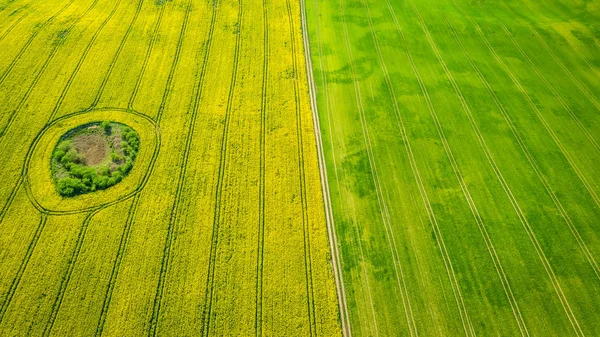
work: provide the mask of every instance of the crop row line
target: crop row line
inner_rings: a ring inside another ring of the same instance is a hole
[[[84,220],[77,238],[73,252],[67,263],[67,269],[61,280],[58,293],[52,306],[49,320],[47,322],[43,332],[42,336],[46,337],[50,335],[55,322],[71,278],[74,269],[84,242],[89,224],[93,216],[98,213],[101,209],[97,209],[97,210],[90,212]]]
[[[55,43],[55,44],[51,52],[46,59],[44,63],[34,79],[28,88],[25,94],[19,102],[17,106],[10,115],[7,123],[0,132],[0,137],[4,136],[13,123],[16,117],[19,113],[29,98],[30,94],[37,85],[37,84],[58,51],[62,43]],[[80,20],[86,16],[97,4],[99,0],[94,0],[90,7],[80,16],[64,31],[66,34],[70,33],[73,28],[78,24]]]
[[[505,120],[511,131],[535,172],[538,177],[544,186],[547,192],[550,196],[578,242],[586,257],[592,266],[595,272],[597,268],[595,260],[588,258],[588,251],[587,247],[580,236],[562,205],[541,172],[538,166],[524,142],[498,98],[480,70],[476,65],[467,52],[451,24],[447,21],[451,31],[466,58],[488,90],[498,108]],[[480,133],[478,127],[474,124],[472,124],[476,132]],[[485,141],[481,140],[482,141],[486,149]]]
[[[555,204],[559,212],[565,221],[595,273],[600,280],[600,268],[597,262],[587,246],[583,238],[578,231],[575,225],[562,204],[544,176],[541,172],[538,165],[528,149],[525,147],[524,142],[505,112],[499,101],[495,102],[502,112],[518,142],[543,185]],[[521,47],[504,24],[501,21],[500,24],[509,38],[534,70],[539,77],[544,81],[551,90],[557,99],[562,103],[564,108],[570,113],[582,130],[597,149],[599,149],[597,143],[591,138],[588,131],[584,129],[577,118],[563,100],[560,95],[545,78]],[[450,24],[448,20],[446,20],[453,34],[462,48],[462,44],[454,29]],[[482,8],[486,11],[491,14],[486,8]],[[463,52],[466,52],[463,47]],[[493,97],[496,99],[495,94]]]
[[[139,203],[141,193],[138,193],[133,199],[132,204],[130,207],[127,220],[123,229],[123,232],[120,238],[119,246],[111,272],[104,299],[95,334],[95,336],[100,336],[102,335],[108,312],[112,298],[113,291],[119,274],[122,262],[128,243],[132,227]]]
[[[443,136],[443,140],[448,156],[469,206],[481,233],[497,273],[519,329],[522,336],[529,336],[529,332],[523,316],[520,310],[507,276],[482,218],[463,178],[457,162],[443,133],[443,130],[436,114],[435,118],[436,126]],[[413,8],[417,14],[421,25],[425,33],[429,43],[453,88],[469,121],[477,136],[481,146],[490,162],[493,162],[492,166],[497,166],[489,150],[479,129],[476,124],[471,110],[458,84],[446,64],[429,31],[425,22],[417,9],[413,4]]]
[[[600,103],[596,99],[574,76],[568,68],[564,65],[539,34],[537,30],[533,27],[529,28],[533,34],[541,43],[554,60],[559,65],[572,81],[597,109],[600,110]]]
[[[405,126],[398,105],[395,91],[391,82],[391,78],[388,72],[379,47],[377,49],[379,58],[382,69],[386,79],[386,83],[391,94],[397,123],[403,137],[412,171],[416,181],[427,212],[428,217],[433,228],[440,252],[442,256],[448,278],[449,279],[463,328],[466,335],[476,335],[468,313],[459,283],[454,270],[452,262],[444,241],[443,236],[430,202],[416,162]],[[390,3],[386,1],[387,6],[389,11],[392,16],[396,29],[404,42],[405,50],[413,71],[428,104],[432,117],[436,117],[434,108],[428,93],[413,60],[401,27]],[[439,132],[439,125],[435,125]],[[446,151],[450,150],[445,147]],[[414,6],[411,1],[411,6]],[[414,12],[418,15],[420,13]]]
[[[161,7],[158,18],[153,31],[149,46],[146,52],[142,67],[139,74],[132,94],[128,103],[128,107],[130,110],[134,110],[134,103],[137,97],[138,92],[141,86],[142,80],[144,77],[146,69],[153,51],[158,36],[165,10],[167,6],[165,2]]]
[[[37,244],[46,224],[48,216],[47,214],[42,213],[40,220],[33,237],[28,247],[15,276],[15,277],[11,283],[4,301],[0,306],[0,321],[1,323],[7,310],[20,283],[23,275],[26,269]]]
[[[13,188],[10,195],[1,212],[0,213],[0,224],[13,201],[19,187],[20,187],[22,183],[26,183],[26,176],[28,164],[30,160],[33,150],[37,144],[44,130],[42,130],[35,136],[34,140],[27,150],[27,154],[25,158],[25,163],[23,167],[17,183]],[[45,129],[51,125],[50,123],[59,107],[62,100],[66,94],[67,88],[74,77],[87,53],[90,49],[88,48],[82,57],[75,71],[74,71],[57,103],[46,125]],[[89,48],[93,42],[98,34],[101,28],[100,28],[88,46]],[[109,19],[117,8],[116,4],[115,7],[109,16]],[[42,209],[41,212],[51,214],[46,210]],[[40,205],[36,205],[36,208],[40,209]],[[121,0],[117,0],[117,4],[120,3]]]
[[[108,23],[112,18],[117,10],[122,1],[123,0],[117,0],[108,16],[104,20],[98,28],[84,50],[76,66],[72,72],[59,97],[53,109],[46,125],[47,126],[53,121],[61,106],[74,80],[86,59],[91,49],[95,43],[98,37]]]
[[[241,37],[241,32],[243,28],[243,0],[238,0],[238,12],[237,23],[238,31],[235,44],[233,69],[230,84],[223,128],[218,175],[215,197],[213,223],[212,230],[210,254],[208,263],[207,278],[202,318],[202,323],[201,336],[210,336],[210,324],[212,317],[214,289],[214,277],[216,261],[217,248],[219,240],[219,229],[221,221],[221,211],[223,183],[226,168],[225,164],[227,157],[227,148],[230,120],[232,109],[233,99],[238,72],[239,56],[242,42]]]
[[[19,284],[31,256],[37,245],[40,236],[45,226],[47,218],[52,213],[42,207],[38,204],[34,202],[34,206],[41,212],[42,218],[33,238],[28,247],[25,259],[23,261],[15,277],[12,282],[7,299],[0,309],[0,322]],[[11,193],[0,214],[0,223],[2,222],[19,189],[23,184],[28,185],[27,178],[27,169],[34,149],[46,128],[44,130],[40,131],[28,149],[22,171],[16,184]],[[85,212],[85,210],[74,212],[67,212],[67,214],[72,214]],[[90,210],[92,212],[96,212],[103,208],[102,207]],[[108,17],[112,17],[113,11]],[[74,114],[74,115],[81,114],[84,112]],[[31,201],[35,200],[30,196]],[[120,4],[120,0],[116,2]],[[46,124],[49,126],[53,124]],[[60,118],[57,122],[61,120]]]
[[[11,25],[5,32],[0,35],[0,42],[4,40],[8,35],[21,21],[27,17],[30,13],[26,13],[20,17],[11,24]]]
[[[305,272],[307,292],[307,301],[310,336],[316,335],[316,325],[314,295],[314,287],[312,273],[312,259],[310,239],[310,231],[308,215],[308,207],[306,197],[305,167],[302,122],[302,108],[300,104],[300,95],[298,81],[298,68],[296,50],[296,41],[294,21],[291,8],[290,1],[286,0],[287,13],[290,30],[291,47],[293,67],[294,96],[296,112],[296,129],[298,141],[298,166],[300,179],[299,183],[302,211],[303,225],[304,247]]]
[[[500,23],[502,28],[513,44],[534,71],[542,80],[550,90],[563,107],[569,114],[574,122],[576,123],[580,130],[584,133],[586,137],[596,150],[600,152],[600,147],[593,137],[574,113],[561,96],[541,72],[521,47],[504,24]]]
[[[406,320],[410,335],[414,336],[418,335],[418,331],[411,304],[410,297],[407,286],[394,233],[391,223],[392,222],[387,204],[383,195],[381,184],[377,177],[377,181],[385,215],[384,224],[389,248],[392,254],[397,280],[404,308]],[[370,30],[380,66],[385,78],[388,89],[393,94],[391,78],[384,60],[378,36],[374,28],[370,8],[368,1],[362,1],[364,7],[365,7]],[[395,114],[400,115],[399,109],[395,109]],[[374,166],[376,167],[374,155],[372,153]],[[377,170],[375,167],[375,174],[378,176]],[[392,99],[396,100],[395,93]]]
[[[584,335],[563,291],[559,281],[554,272],[532,228],[515,198],[510,188],[499,171],[496,171],[499,179],[516,212],[534,247],[549,277],[566,314],[574,329],[577,335]],[[549,133],[552,135],[556,143],[556,137],[539,111],[525,90],[497,54],[481,30],[477,23],[473,22],[478,33],[492,54],[494,58],[502,67],[507,74],[525,97],[540,119]],[[557,143],[562,151],[562,144]],[[566,157],[573,166],[569,157]],[[499,170],[495,165],[495,170]]]
[[[195,96],[191,105],[191,109],[192,115],[189,124],[185,147],[183,155],[183,163],[181,164],[175,198],[171,211],[167,235],[165,239],[165,243],[159,278],[154,299],[153,308],[148,335],[153,336],[157,335],[157,330],[165,284],[168,271],[171,260],[171,252],[176,232],[177,223],[179,220],[179,203],[181,202],[185,181],[189,154],[194,136],[196,121],[199,109],[200,99],[205,78],[208,60],[210,54],[218,6],[213,7],[211,20],[203,62],[199,77],[194,89]],[[186,21],[182,30],[181,37],[183,37],[187,28],[187,16],[191,10],[192,2],[190,0],[188,4],[186,16]],[[179,59],[177,56],[177,63]]]
[[[109,206],[117,203],[127,199],[133,195],[139,196],[139,193],[145,184],[146,180],[147,182],[147,177],[144,178],[146,178],[140,186],[136,191],[130,195],[124,197],[102,206],[96,208],[91,210],[90,217],[91,219],[91,215],[92,215]],[[62,290],[59,294],[55,302],[55,303],[51,320],[53,321],[55,318],[58,312],[62,298],[64,295],[63,291],[67,287],[68,283],[68,279],[63,282],[65,283],[60,285]],[[26,171],[28,164],[28,163],[31,158],[31,151],[29,151],[24,168],[23,167],[24,171],[21,175],[20,180],[21,182],[26,175]],[[32,252],[36,245],[39,238],[39,234],[37,234],[34,238],[34,239],[30,245],[31,249],[30,247],[31,252]],[[158,148],[156,148],[152,158],[151,163],[152,164],[155,162],[156,157],[158,154]],[[23,272],[19,272],[15,280],[17,280],[12,282],[18,285],[18,280],[20,280],[22,273]],[[80,248],[81,243],[78,242],[74,254],[78,254],[78,251]],[[42,213],[44,217],[47,217],[49,213],[43,210],[41,210]],[[49,324],[51,325],[46,327],[46,329],[49,334],[53,322]],[[79,210],[81,211],[73,212],[68,212],[68,214],[72,214],[84,212],[86,210]],[[37,142],[38,137],[31,146],[34,147]],[[83,111],[76,114],[74,115],[86,113]],[[74,264],[74,260],[71,260],[70,264]],[[151,172],[153,165],[151,165],[149,172],[150,170]],[[113,12],[108,17],[112,17]],[[59,121],[63,118],[60,118],[56,121]],[[144,116],[146,116],[141,114],[137,113],[139,115]],[[135,199],[136,201],[140,198],[139,197]],[[41,229],[37,231],[41,233]],[[68,117],[72,117],[70,116],[65,116],[65,118]],[[117,4],[121,2],[119,1],[118,0]],[[118,5],[115,5],[115,10],[117,6]],[[85,220],[89,221],[89,218]],[[24,268],[20,268],[23,270],[24,272]],[[135,214],[135,210],[134,208],[134,212]],[[16,285],[14,288],[16,289]],[[5,208],[7,208],[6,205]],[[44,223],[45,225],[45,220]],[[125,243],[126,245],[126,240]],[[31,254],[30,252],[29,255]],[[69,274],[70,276],[70,271]]]
[[[49,334],[60,307],[64,293],[69,281],[71,273],[82,245],[88,223],[93,215],[109,206],[125,200],[134,195],[137,197],[134,200],[135,206],[130,212],[131,216],[126,225],[124,231],[128,234],[131,227],[131,223],[136,211],[140,193],[148,180],[149,172],[144,178],[138,189],[131,194],[118,199],[110,203],[89,210],[91,213],[84,223],[83,227],[77,242],[74,252],[75,259],[70,260],[66,278],[61,281],[61,287],[58,295],[54,303],[51,318],[45,329],[44,334]],[[98,36],[107,23],[113,16],[121,1],[119,0],[115,4],[111,12],[98,29],[86,49],[63,91],[47,124],[47,127],[53,125],[51,122],[67,92],[69,87],[95,41]],[[17,184],[2,211],[0,221],[2,220],[14,198],[15,192],[25,179],[28,165],[31,158],[32,150],[37,143],[42,132],[40,132],[30,147],[22,173]],[[24,261],[28,261],[32,253],[36,246],[46,221],[47,217],[50,213],[43,209],[41,210],[43,218],[30,245],[27,253],[27,257]],[[111,281],[107,290],[111,294],[118,271],[123,252],[127,242],[128,236],[121,240],[120,247],[117,257],[116,267],[111,275]],[[10,299],[16,289],[27,264],[23,263],[11,286],[10,295]],[[151,172],[159,150],[159,145],[154,151],[149,170]],[[81,112],[59,118],[56,122],[60,121],[61,119],[86,113],[88,111],[81,111]],[[101,333],[104,321],[101,314],[98,330]],[[103,304],[103,314],[105,315],[110,299]],[[72,214],[84,212],[88,210],[81,210],[74,212],[67,212],[64,214]],[[3,310],[5,311],[9,301],[3,304]],[[145,117],[145,115],[130,111],[129,112]],[[134,21],[133,19],[128,30],[130,31]],[[157,133],[158,141],[160,144],[160,137]],[[128,35],[123,38],[122,45]],[[139,5],[138,10],[141,6],[142,0]],[[38,204],[38,209],[42,206]]]
[[[125,44],[128,39],[129,35],[139,16],[144,0],[140,0],[136,9],[136,11],[131,21],[125,34],[122,39],[116,52],[109,66],[108,70],[98,91],[94,100],[88,110],[91,110],[95,108],[100,100],[105,88],[108,81],[123,49]]]
[[[58,294],[52,307],[50,319],[45,327],[43,335],[46,336],[50,334],[59,311],[67,288],[69,284],[72,272],[76,263],[87,232],[87,227],[93,216],[102,210],[109,207],[105,205],[97,208],[89,213],[88,217],[84,220],[82,228],[77,240],[75,248],[73,252],[73,256],[69,261],[67,273],[62,279]],[[105,309],[107,309],[110,299],[104,302],[97,331],[102,331],[104,321],[106,313]],[[117,271],[123,256],[121,254],[126,244],[126,240],[124,243],[122,236],[115,266],[117,264]],[[139,0],[137,10],[135,17],[138,15],[144,1],[145,0]],[[131,31],[136,21],[134,17],[130,23],[127,32]],[[111,290],[110,294],[112,295],[112,290],[111,283],[113,275],[117,276],[111,272],[111,279],[107,291]],[[121,44],[122,46],[130,35],[126,33],[122,39]],[[125,230],[129,230],[131,223],[130,218],[125,226]],[[139,193],[137,193],[134,202],[136,206],[139,199]],[[105,75],[105,79],[109,77],[111,67],[109,67],[109,71]],[[119,54],[118,51],[113,60],[114,63],[117,59]],[[97,93],[97,97],[99,97],[103,87]],[[134,207],[134,212],[138,208]]]
[[[101,313],[96,330],[96,336],[101,336],[103,331],[111,301],[113,292],[117,281],[121,266],[128,243],[131,231],[141,197],[141,193],[137,193],[128,212],[128,218],[122,234],[120,240],[119,248],[116,255],[115,260],[106,292]],[[142,69],[139,74],[136,82],[136,86],[129,100],[129,109],[133,110],[133,105],[137,96],[138,89],[145,72],[149,57],[152,53],[163,17],[167,5],[165,3],[161,8],[146,54]],[[152,171],[153,165],[152,168],[148,171]]]
[[[511,287],[509,281],[483,219],[480,214],[458,165],[445,134],[425,85],[418,72],[411,56],[410,55],[411,66],[416,75],[427,102],[433,120],[452,168],[461,188],[464,197],[469,207],[480,232],[497,273],[506,297],[519,329],[522,336],[529,336],[528,330]],[[432,49],[446,76],[450,82],[457,97],[458,97],[462,107],[472,126],[474,125],[474,121],[472,113],[460,88],[447,66],[430,33],[428,28],[416,6],[410,4],[418,18],[423,31],[425,34],[429,44]],[[493,161],[493,159],[488,151],[487,147],[483,147],[487,157]],[[481,134],[477,133],[478,139],[484,139],[480,138]]]
[[[141,196],[140,190],[136,194],[128,212],[128,218],[122,234],[120,240],[119,248],[116,255],[110,279],[108,284],[102,309],[96,330],[96,336],[102,335],[108,312],[112,298],[113,291],[117,281],[121,266],[128,243],[131,231]],[[144,76],[147,59],[152,52],[166,6],[165,3],[160,11],[146,55],[146,59],[142,70],[138,76],[136,83],[141,83],[141,78]],[[158,147],[153,155],[147,174],[142,184],[142,189],[150,175],[153,170],[155,161],[158,154]],[[134,89],[129,101],[129,106],[131,110],[137,96],[137,90]],[[171,88],[169,80],[162,96],[165,101]],[[182,27],[182,33],[187,25],[187,21],[190,11],[188,10],[185,15]],[[183,40],[183,34],[181,34],[177,45],[177,53],[180,51]],[[175,68],[178,62],[174,62],[171,68]],[[158,146],[160,148],[160,140]]]
[[[25,52],[26,52],[31,44],[40,32],[47,26],[51,23],[69,7],[76,1],[74,0],[70,0],[66,5],[62,7],[56,12],[47,20],[37,27],[37,28],[17,54],[13,59],[0,78],[0,85],[1,85]]]
[[[257,337],[262,336],[263,314],[262,308],[263,302],[263,278],[264,256],[264,239],[265,217],[265,210],[266,188],[265,184],[266,178],[265,168],[266,156],[266,135],[268,83],[269,57],[269,26],[267,0],[262,0],[263,16],[263,63],[261,109],[260,138],[260,158],[259,197],[259,215],[256,272],[257,272],[256,295],[255,329]]]
[[[371,172],[371,176],[374,182],[375,180],[373,173],[371,156],[369,153],[370,149],[364,138],[364,122],[362,116],[363,115],[362,111],[363,109],[362,100],[359,83],[357,81],[357,77],[350,42],[349,34],[346,19],[344,0],[339,0],[340,12],[341,12],[344,40],[345,46],[347,51],[354,90],[355,94],[356,104],[360,114],[360,118],[363,135],[363,140],[365,144],[365,148],[368,154],[368,159]],[[375,331],[375,336],[379,335],[377,319],[375,312],[370,285],[368,279],[369,277],[365,269],[364,274],[367,290],[367,296],[370,304],[372,323]],[[357,238],[359,242],[361,256],[364,263],[364,254],[361,242],[360,229],[356,225]]]
[[[600,78],[600,73],[587,59],[573,43],[571,42],[569,38],[565,36],[564,39],[581,59],[595,74],[596,76]],[[596,44],[596,46],[600,47],[600,43],[592,34],[584,32],[580,32],[584,34]],[[505,2],[502,2],[502,5],[510,11],[514,13],[517,18],[522,16],[517,12]],[[478,0],[477,5],[484,10],[491,14],[493,14]],[[532,30],[534,25],[530,23],[528,23]],[[561,62],[557,60],[558,63],[563,63]]]
[[[37,134],[32,143],[28,148],[21,174],[19,178],[19,183],[17,183],[11,192],[11,195],[7,201],[0,216],[0,223],[1,223],[5,214],[12,203],[12,201],[21,183],[26,182],[27,168],[31,158],[33,151],[45,129],[51,126],[51,123],[60,107],[75,76],[79,70],[88,53],[100,32],[113,15],[121,1],[122,0],[117,0],[113,9],[109,15],[98,29],[86,48],[76,67],[72,73],[59,98],[43,130],[42,130]],[[41,206],[36,203],[33,204],[40,210]],[[41,209],[42,212],[48,212],[49,210]]]

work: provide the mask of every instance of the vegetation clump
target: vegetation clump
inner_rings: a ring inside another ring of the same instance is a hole
[[[137,132],[124,124],[108,121],[102,121],[85,124],[69,131],[61,137],[52,155],[51,162],[52,175],[58,192],[61,196],[70,197],[106,189],[120,182],[132,169],[140,147],[140,141]]]

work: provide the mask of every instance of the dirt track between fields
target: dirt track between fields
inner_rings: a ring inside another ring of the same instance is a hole
[[[342,333],[346,337],[351,337],[351,331],[345,293],[345,289],[343,281],[340,256],[335,229],[327,176],[327,172],[324,154],[318,114],[317,97],[312,68],[312,61],[310,53],[310,43],[307,28],[305,0],[301,0],[301,13],[303,41],[311,107],[313,118],[313,123],[317,148],[322,190],[324,201],[327,228],[332,260],[332,264],[338,299],[340,314]]]

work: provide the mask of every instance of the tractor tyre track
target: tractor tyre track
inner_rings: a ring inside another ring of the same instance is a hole
[[[70,0],[66,5],[62,7],[56,12],[50,18],[40,25],[39,25],[35,31],[30,37],[25,44],[20,50],[17,55],[16,55],[0,77],[0,85],[2,84],[22,56],[28,49],[31,44],[40,32],[47,26],[51,23],[59,16],[69,7],[76,1],[74,0]]]
[[[296,53],[296,46],[295,27],[290,4],[290,0],[286,0],[287,13],[290,33],[293,67],[294,96],[296,113],[296,130],[298,141],[298,167],[300,178],[299,184],[302,209],[303,225],[304,247],[305,272],[307,291],[307,301],[310,332],[311,337],[316,334],[316,327],[314,291],[314,285],[312,275],[312,259],[310,239],[310,231],[308,215],[308,207],[306,197],[306,180],[304,153],[304,148],[302,124],[302,111],[300,103],[300,95],[298,81],[298,67]]]
[[[70,281],[71,277],[79,256],[81,249],[83,245],[89,224],[94,215],[103,209],[97,209],[97,210],[90,212],[88,216],[84,220],[77,238],[74,250],[68,262],[67,270],[63,276],[60,283],[59,290],[51,309],[50,317],[43,331],[42,336],[46,337],[50,335],[63,300]]]
[[[259,217],[258,232],[257,255],[257,266],[256,301],[255,324],[256,337],[262,336],[263,313],[262,308],[263,303],[264,243],[265,211],[266,188],[265,184],[266,178],[265,168],[266,158],[266,134],[267,112],[268,78],[269,62],[269,36],[268,32],[269,28],[268,15],[267,0],[262,0],[263,16],[263,70],[262,87],[261,110],[260,139],[260,158],[259,197]]]
[[[26,13],[20,17],[20,18],[16,20],[11,25],[5,32],[0,35],[0,42],[4,40],[8,35],[21,21],[27,17],[30,13]]]
[[[183,157],[183,162],[180,169],[176,193],[174,202],[171,211],[167,235],[165,239],[165,243],[159,278],[156,290],[148,335],[153,336],[157,335],[158,324],[162,303],[162,298],[166,282],[166,278],[171,260],[171,248],[175,239],[175,235],[178,219],[179,221],[179,204],[181,200],[187,169],[188,158],[195,130],[195,124],[199,109],[200,99],[205,78],[208,60],[211,49],[216,17],[218,9],[218,4],[214,4],[213,8],[211,20],[203,62],[198,81],[195,87],[195,96],[191,107],[192,115],[189,125]],[[183,29],[180,36],[182,43],[187,27],[187,21],[191,8],[192,2],[190,1],[187,7],[187,11]],[[158,117],[162,117],[162,110],[166,101],[162,102]],[[179,52],[177,52],[176,61],[178,64],[179,56]],[[175,66],[169,80],[174,73]],[[168,86],[170,92],[170,83]]]
[[[4,302],[0,306],[0,321],[1,323],[7,310],[18,287],[32,255],[34,250],[45,227],[47,221],[48,215],[46,214],[41,214],[41,218],[38,227],[37,227],[32,240],[29,245],[19,268],[10,286],[6,297]]]
[[[94,45],[98,37],[108,23],[112,18],[123,0],[117,0],[110,13],[101,24],[96,31],[84,50],[75,68],[71,74],[60,95],[54,107],[46,125],[47,126],[52,123],[58,112],[74,80],[83,64],[86,60],[89,53],[91,49]]]
[[[239,32],[236,36],[233,69],[225,114],[225,118],[223,127],[217,183],[216,187],[213,222],[211,240],[211,246],[209,259],[208,263],[207,278],[205,293],[205,301],[202,316],[202,329],[200,333],[203,336],[210,336],[210,324],[212,317],[212,308],[214,292],[214,276],[216,260],[216,255],[218,243],[219,229],[221,221],[221,210],[223,182],[225,174],[225,164],[227,157],[227,147],[229,127],[232,110],[232,103],[235,90],[241,45],[241,35]],[[237,26],[240,33],[243,26],[243,0],[238,0],[238,11]]]
[[[95,98],[88,110],[91,110],[97,107],[103,93],[106,85],[109,79],[122,51],[131,31],[137,20],[141,11],[143,4],[145,0],[140,0],[136,9],[136,11],[120,44],[109,66],[107,73],[104,77],[103,81],[98,92],[97,93]]]
[[[132,204],[129,210],[128,217],[121,236],[118,249],[113,266],[103,302],[103,304],[94,336],[100,336],[102,335],[108,312],[112,298],[113,291],[117,280],[121,265],[127,246],[131,231],[132,226],[137,210],[141,194],[137,193],[133,199]]]
[[[532,244],[548,276],[566,314],[577,336],[583,336],[584,334],[573,312],[563,291],[559,281],[532,228],[515,198],[510,188],[498,168],[495,164],[493,166],[497,176],[516,213]],[[550,134],[556,136],[548,127],[539,111],[527,93],[497,54],[487,39],[479,26],[473,21],[472,21],[479,35],[492,54],[495,60],[501,65],[503,69],[512,80],[515,85],[521,91],[540,119]]]
[[[131,231],[139,203],[141,193],[137,193],[134,197],[128,213],[128,218],[120,239],[119,247],[115,258],[115,262],[111,271],[111,275],[108,283],[102,308],[95,335],[100,336],[102,335],[113,293],[115,285],[117,281],[121,266],[128,243]],[[167,4],[163,4],[154,30],[152,39],[147,52],[143,67],[138,77],[137,83],[129,101],[129,109],[133,110],[133,105],[137,96],[138,89],[145,72],[146,65],[153,48]]]
[[[29,98],[30,94],[34,89],[42,76],[45,72],[50,63],[54,58],[59,49],[62,44],[58,44],[54,46],[54,47],[34,79],[28,88],[24,96],[22,97],[17,106],[10,114],[9,118],[6,125],[2,129],[0,132],[0,137],[4,136],[13,123],[15,119]],[[66,34],[69,34],[74,27],[78,24],[80,20],[84,18],[97,4],[99,0],[94,0],[90,7],[80,16],[65,30]]]
[[[161,7],[160,13],[154,28],[152,37],[144,59],[142,67],[139,74],[132,94],[128,103],[128,107],[130,110],[134,110],[134,102],[137,97],[138,92],[142,82],[149,60],[154,48],[155,43],[159,34],[159,32],[167,3],[164,3]]]

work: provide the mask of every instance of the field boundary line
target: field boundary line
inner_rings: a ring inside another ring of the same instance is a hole
[[[303,42],[310,101],[312,110],[313,122],[321,181],[321,186],[324,202],[325,218],[328,231],[328,236],[332,261],[332,266],[338,300],[338,307],[340,311],[340,318],[343,337],[352,337],[351,328],[346,300],[346,295],[343,280],[343,273],[341,265],[341,256],[338,250],[338,246],[328,181],[326,164],[321,133],[318,110],[317,91],[313,74],[312,61],[309,34],[307,26],[306,9],[306,5],[305,0],[301,0],[301,25],[304,44]],[[321,50],[319,45],[319,58],[322,65]],[[327,88],[325,84],[325,91],[327,94]]]
[[[59,43],[55,44],[52,50],[48,56],[32,82],[25,93],[26,94],[22,97],[17,106],[10,115],[8,120],[6,124],[0,132],[0,137],[3,137],[11,126],[24,105],[27,101],[31,93],[37,85],[37,84],[58,51],[63,44]],[[68,35],[71,31],[97,4],[100,0],[94,0],[90,7],[81,15],[64,31]]]
[[[257,275],[255,294],[256,292],[255,331],[257,337],[262,336],[263,314],[262,308],[263,302],[264,243],[265,210],[266,188],[266,176],[265,172],[266,154],[266,137],[267,107],[268,82],[269,56],[269,26],[268,17],[267,0],[262,0],[263,18],[263,70],[262,87],[261,110],[260,139],[260,158],[259,197],[259,218],[258,231],[256,277]]]
[[[76,1],[74,0],[70,0],[66,5],[62,7],[56,12],[48,19],[40,25],[37,28],[20,50],[18,54],[16,55],[0,77],[0,85],[2,84],[17,63],[25,52],[26,52],[33,41],[42,30],[43,30],[59,16],[69,7]]]
[[[59,290],[51,309],[50,317],[45,326],[42,336],[46,337],[49,336],[54,326],[58,313],[60,309],[74,269],[84,242],[89,224],[94,215],[95,215],[102,210],[102,207],[89,213],[87,217],[84,220],[77,238],[73,252],[67,263],[67,270],[63,275],[60,283]]]
[[[242,42],[241,37],[241,33],[243,26],[243,0],[238,0],[238,13],[237,22],[238,33],[236,37],[235,43],[232,75],[230,81],[230,85],[225,112],[222,134],[222,138],[218,171],[217,184],[215,189],[213,223],[211,237],[210,252],[207,271],[207,278],[202,316],[202,325],[200,333],[203,336],[209,336],[212,317],[214,289],[214,277],[216,261],[217,248],[219,241],[219,232],[221,220],[222,194],[224,175],[225,177],[225,163],[227,159],[227,146],[230,121],[232,110],[232,104],[238,73],[239,55]]]
[[[200,48],[197,52],[199,55],[204,49],[204,56],[199,78],[194,88],[194,96],[187,111],[191,110],[192,114],[188,129],[183,157],[183,162],[180,168],[175,198],[171,209],[167,234],[165,238],[165,243],[158,282],[155,295],[148,333],[149,336],[156,336],[162,307],[163,295],[168,271],[171,260],[171,252],[175,236],[176,229],[179,218],[179,205],[183,191],[187,169],[188,157],[195,130],[195,124],[198,112],[207,65],[211,50],[214,29],[217,12],[219,8],[217,2],[212,5],[208,5],[213,7],[206,48]],[[180,43],[182,43],[187,27],[189,15],[192,11],[192,0],[188,1],[188,3],[183,27],[180,36]],[[169,83],[173,78],[175,68],[179,61],[180,48],[174,60],[175,64],[169,77]],[[161,104],[157,118],[162,118],[162,114],[166,101],[166,95],[164,100]],[[171,84],[166,85],[170,93]]]
[[[21,281],[22,277],[26,270],[31,257],[36,247],[40,237],[46,225],[48,215],[44,213],[40,213],[40,221],[31,241],[26,251],[25,255],[17,272],[10,286],[6,297],[4,301],[0,306],[0,321],[1,323],[7,310]]]

